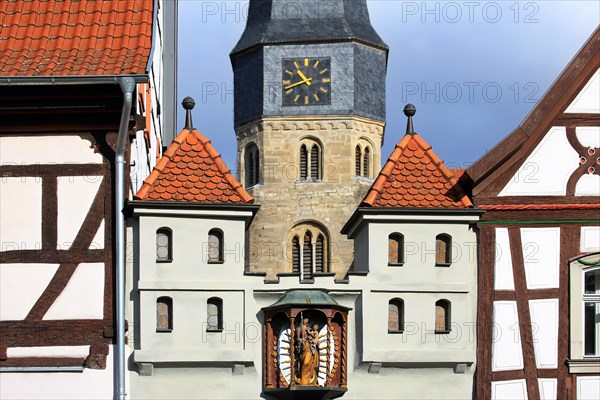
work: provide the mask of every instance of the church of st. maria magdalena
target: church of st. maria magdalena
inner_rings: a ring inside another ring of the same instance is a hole
[[[246,29],[231,53],[235,90],[234,127],[237,140],[238,170],[232,173],[210,141],[215,132],[200,133],[194,126],[194,99],[184,99],[185,127],[158,153],[144,177],[128,183],[130,195],[126,204],[111,203],[109,183],[90,207],[100,207],[101,200],[124,209],[125,287],[124,309],[126,345],[124,353],[127,397],[138,399],[379,399],[583,400],[600,398],[600,30],[596,30],[522,124],[467,170],[447,168],[418,129],[418,111],[410,104],[404,108],[407,126],[391,154],[380,154],[385,132],[387,46],[370,23],[366,0],[332,0],[326,17],[294,11],[298,2],[283,0],[250,0]],[[18,333],[31,321],[43,327],[49,311],[7,312],[16,317],[1,319],[0,368],[13,393],[28,379],[50,379],[61,370],[61,357],[43,365],[19,344]],[[72,136],[75,144],[85,139],[97,148],[98,168],[110,180],[115,146],[96,129],[91,136]],[[98,349],[105,362],[94,369],[117,368],[118,361],[105,363],[120,329],[99,318],[98,329],[105,339],[89,348]],[[25,267],[27,254],[2,250],[2,271]],[[47,274],[49,283],[81,276],[81,265],[59,261],[57,251],[51,262],[75,271],[57,278]],[[25,143],[33,136],[22,129],[0,137],[8,143]],[[128,129],[152,132],[156,124],[148,117],[143,127],[133,115]],[[56,195],[56,186],[42,171],[41,196]],[[113,318],[112,291],[105,291],[105,321]],[[140,149],[163,136],[139,136]],[[38,206],[42,222],[57,208]],[[107,216],[105,244],[113,243],[109,230],[115,223]],[[53,247],[57,234],[47,229],[41,233]],[[107,268],[105,286],[119,278]],[[76,364],[86,375],[89,359]],[[128,161],[143,152],[126,151]],[[55,340],[45,347],[69,345]],[[29,263],[43,264],[44,256]]]

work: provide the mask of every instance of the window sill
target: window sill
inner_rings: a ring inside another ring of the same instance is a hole
[[[224,260],[220,260],[218,261],[210,261],[206,262],[210,265],[213,265],[224,264]]]
[[[329,277],[334,276],[337,274],[334,272],[315,272],[314,275],[314,277]]]
[[[313,183],[322,183],[323,181],[323,179],[319,179],[307,178],[309,179],[304,179],[296,180],[295,182],[296,184]]]
[[[597,373],[600,369],[600,357],[594,357],[590,356],[590,358],[582,359],[571,360],[567,360],[567,364],[569,369],[569,373]]]
[[[156,263],[172,263],[173,259],[165,259],[163,260],[156,260]]]
[[[172,332],[173,329],[167,328],[160,328],[155,330],[157,331],[155,332],[160,333],[168,333]]]
[[[404,330],[388,330],[388,334],[403,334],[404,332]]]
[[[451,332],[451,330],[443,330],[437,331],[437,330],[433,333],[438,334],[450,334]]]
[[[405,262],[392,263],[394,262],[388,262],[388,267],[403,267],[404,263]]]
[[[303,284],[313,284],[315,283],[314,279],[303,279],[305,280],[300,280],[300,283]]]
[[[436,262],[435,267],[450,267],[451,265],[451,263],[437,263]]]
[[[209,333],[219,333],[223,332],[223,331],[222,327],[221,329],[207,329],[206,332]]]

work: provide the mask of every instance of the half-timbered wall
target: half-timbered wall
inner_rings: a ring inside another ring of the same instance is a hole
[[[520,144],[516,152],[474,188],[476,204],[487,211],[479,224],[479,278],[477,399],[584,399],[597,398],[600,379],[600,359],[596,357],[577,357],[569,352],[573,350],[572,323],[581,323],[581,316],[569,312],[575,300],[571,291],[570,260],[581,255],[600,250],[600,202],[600,73],[596,62],[574,61],[532,114],[535,121],[518,129],[530,130],[530,136]],[[577,57],[584,60],[597,59],[597,40],[593,37]],[[544,114],[552,100],[572,98],[553,114]],[[479,164],[483,165],[493,159],[495,155],[491,154]]]
[[[85,378],[78,382],[72,393],[75,398],[90,394],[85,382],[96,385],[98,395],[111,396],[112,371],[105,369],[112,339],[112,238],[111,161],[107,134],[47,135],[40,134],[27,136],[0,135],[0,158],[1,162],[0,201],[1,236],[0,263],[0,368],[4,371],[62,371],[87,368],[105,370],[84,372]],[[26,374],[3,374],[2,397],[39,397],[34,387],[23,384]],[[59,397],[64,396],[63,388],[54,385],[51,389]],[[59,374],[58,381],[67,378]]]

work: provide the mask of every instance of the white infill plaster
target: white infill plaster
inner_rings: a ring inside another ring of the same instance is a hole
[[[90,141],[83,139],[78,136],[46,136],[37,135],[28,137],[18,136],[14,137],[12,136],[0,137],[0,163],[7,165],[13,164],[17,165],[54,164],[99,164],[103,162],[102,154],[95,152]]]
[[[521,235],[523,256],[527,286],[528,289],[536,289],[559,288],[560,228],[556,227],[551,228],[521,228]]]
[[[557,378],[539,378],[538,381],[540,396],[540,400],[557,400]]]
[[[7,349],[7,354],[9,358],[16,357],[56,357],[79,358],[84,358],[88,356],[90,345],[85,345],[83,346],[46,346],[24,347],[12,347]]]
[[[58,264],[0,264],[0,320],[23,320],[46,288],[58,268]]]
[[[581,227],[581,237],[580,252],[591,252],[600,250],[600,226],[593,227]]]
[[[580,156],[572,147],[567,139],[565,127],[552,127],[519,169],[499,194],[499,196],[533,196],[566,195],[566,185],[571,175],[580,166]]]
[[[79,265],[63,291],[50,308],[43,319],[48,320],[77,319],[103,319],[104,291],[104,263],[85,263]]]
[[[519,323],[517,310],[517,306],[515,301],[496,301],[493,308],[494,328],[492,354],[492,371],[514,370],[523,369],[523,364],[522,348],[520,340]]]
[[[596,114],[600,113],[600,70],[597,70],[596,72],[565,111],[567,113],[594,113]]]
[[[512,260],[508,232],[508,228],[496,228],[495,266],[495,277],[494,282],[495,286],[495,290],[514,290],[514,282]]]
[[[558,299],[544,299],[542,300],[530,300],[529,302],[535,358],[537,368],[553,369],[557,368],[558,350]]]
[[[524,379],[520,380],[504,381],[492,382],[492,400],[528,400],[527,394],[526,383]]]
[[[77,176],[75,177],[60,177],[57,184],[58,192],[58,222],[57,233],[58,249],[68,250],[80,229],[94,199],[102,181],[102,177],[98,176]]]
[[[0,236],[1,246],[0,251],[30,250],[41,249],[41,217],[42,207],[41,202],[42,182],[41,178],[31,177],[24,177],[20,178],[1,178],[0,183]]]

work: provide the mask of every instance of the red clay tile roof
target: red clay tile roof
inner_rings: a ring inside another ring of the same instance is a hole
[[[0,76],[43,76],[145,74],[152,43],[153,0],[121,0],[117,1],[67,0],[62,1],[54,0],[41,1],[4,0],[0,2]]]
[[[139,200],[150,200],[203,203],[251,204],[254,200],[233,176],[209,140],[196,130],[184,129],[174,140],[135,196]]]
[[[448,169],[432,150],[430,145],[417,135],[417,134],[404,136],[396,146],[390,157],[364,199],[361,206],[399,208],[463,208],[472,207],[473,205],[460,186],[454,173]]]

